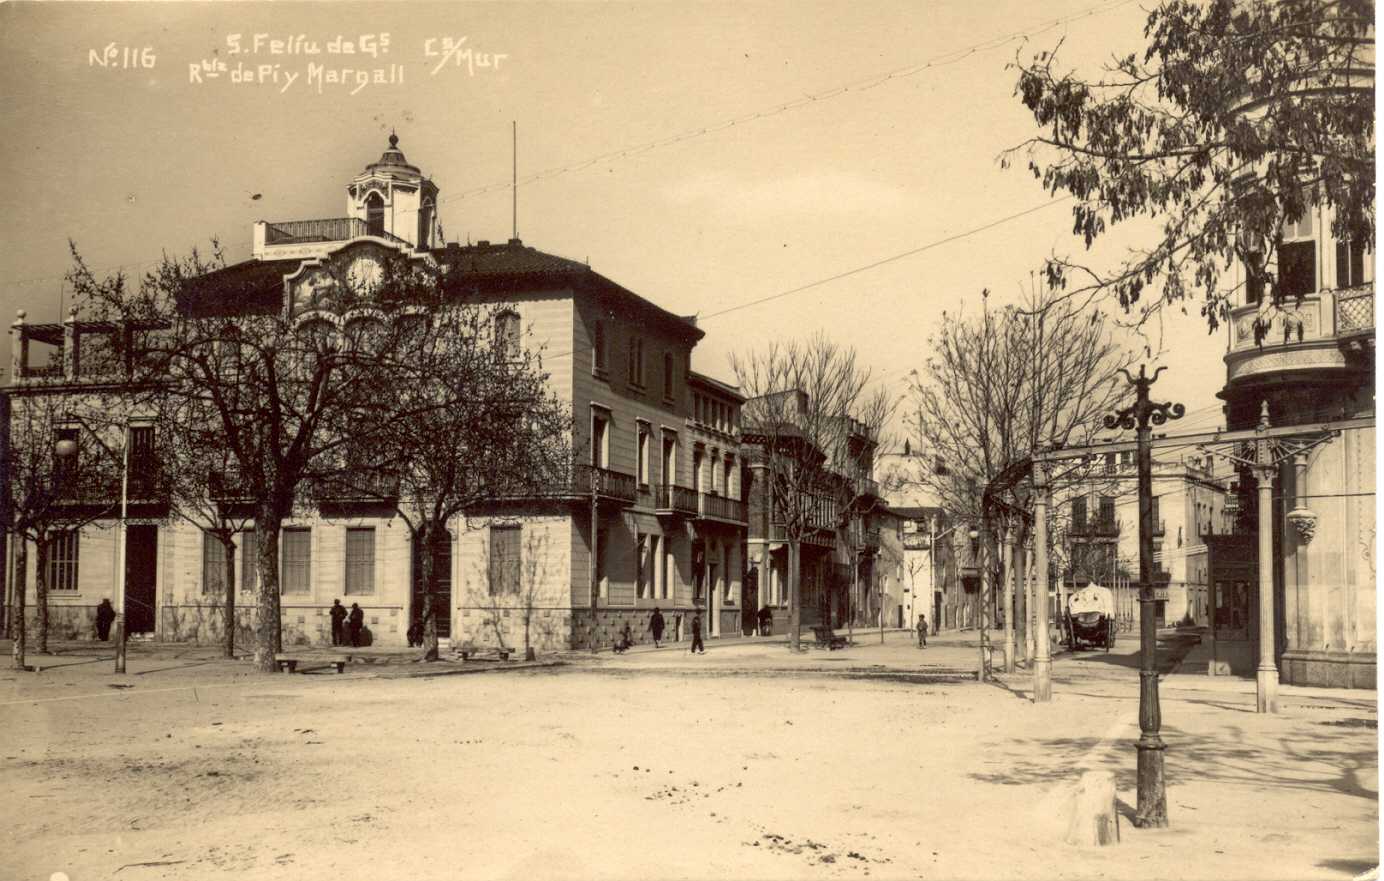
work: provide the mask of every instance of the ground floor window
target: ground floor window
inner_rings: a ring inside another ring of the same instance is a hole
[[[368,528],[347,528],[346,533],[345,556],[345,595],[367,595],[375,593],[375,529]]]
[[[49,591],[65,591],[76,592],[78,584],[78,564],[79,532],[74,529],[55,533],[49,540],[47,582]]]
[[[284,528],[282,535],[281,549],[282,563],[282,593],[309,593],[311,589],[311,530],[307,528]]]
[[[497,525],[490,528],[490,543],[489,590],[491,595],[518,594],[520,586],[521,564],[521,549],[520,544],[522,527],[515,525]]]
[[[258,581],[258,559],[256,533],[252,530],[240,532],[239,542],[241,557],[241,569],[240,574],[241,592],[251,594],[255,591]]]
[[[225,547],[220,538],[209,532],[203,531],[203,568],[202,593],[208,595],[222,595],[226,587],[225,578]]]

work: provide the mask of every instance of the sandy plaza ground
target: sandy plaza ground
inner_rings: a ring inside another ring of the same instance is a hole
[[[680,647],[562,658],[556,665],[351,665],[343,676],[327,669],[263,677],[205,651],[173,646],[135,649],[125,677],[111,675],[108,649],[65,650],[40,673],[0,672],[2,878],[142,879],[543,878],[1352,878],[1378,863],[1376,693],[1283,688],[1280,715],[1256,715],[1252,681],[1208,678],[1183,661],[1196,637],[1165,630],[1160,656],[1170,827],[1155,831],[1134,829],[1137,666],[1134,641],[1056,661],[1052,703],[1032,704],[1026,672],[983,685],[974,681],[975,634],[943,635],[920,652],[906,632],[859,634],[850,649],[790,654],[780,642],[735,642],[693,657]],[[1083,849],[1063,844],[1068,791],[1084,770],[1114,771],[1122,813],[1119,845]]]

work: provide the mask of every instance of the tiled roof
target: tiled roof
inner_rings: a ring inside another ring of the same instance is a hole
[[[252,259],[211,272],[186,284],[177,298],[179,307],[188,314],[199,317],[205,317],[241,314],[272,314],[283,308],[283,277],[293,271],[301,263],[301,259],[273,260],[256,260]]]
[[[454,243],[430,252],[447,271],[448,285],[463,290],[472,284],[486,291],[520,289],[543,280],[556,281],[574,290],[589,291],[611,300],[611,311],[640,313],[639,318],[663,321],[695,341],[705,335],[689,319],[673,314],[593,271],[587,264],[546,253],[513,240],[502,244],[479,243],[464,246]],[[209,273],[188,284],[178,299],[180,307],[192,315],[272,314],[283,307],[283,277],[295,271],[305,258],[250,260]]]

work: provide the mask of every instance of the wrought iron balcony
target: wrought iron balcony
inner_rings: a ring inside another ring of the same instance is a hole
[[[743,501],[722,496],[700,493],[698,513],[703,518],[743,524],[747,522],[746,506]]]
[[[657,514],[695,514],[699,512],[698,499],[698,493],[691,489],[673,484],[664,484],[656,487],[656,497],[655,508]]]
[[[1121,533],[1121,522],[1117,519],[1107,519],[1099,518],[1094,520],[1074,522],[1071,529],[1071,534],[1075,536],[1102,537],[1118,537]]]
[[[835,546],[836,537],[834,532],[820,527],[808,527],[801,538],[802,543],[819,547],[831,548]],[[787,542],[789,538],[786,526],[782,523],[772,523],[771,527],[770,540],[774,542]]]
[[[854,489],[857,496],[876,498],[880,498],[880,485],[874,478],[863,477],[856,477],[854,481]]]
[[[562,490],[565,495],[590,497],[593,493],[599,498],[630,504],[636,500],[637,494],[636,480],[634,476],[594,466],[578,464],[572,467],[571,479]]]

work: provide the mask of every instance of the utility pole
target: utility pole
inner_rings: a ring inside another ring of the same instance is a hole
[[[1136,392],[1135,404],[1103,418],[1106,429],[1136,429],[1138,476],[1141,665],[1140,672],[1140,737],[1136,744],[1138,753],[1137,776],[1137,805],[1133,825],[1142,828],[1159,828],[1168,826],[1164,773],[1164,754],[1166,747],[1159,733],[1161,721],[1156,663],[1156,602],[1153,581],[1153,540],[1151,454],[1152,425],[1162,425],[1169,419],[1180,419],[1185,413],[1183,404],[1150,402],[1149,388],[1165,368],[1159,367],[1150,378],[1143,366],[1137,379],[1126,370],[1120,369]]]
[[[597,621],[599,592],[598,573],[598,563],[599,549],[598,532],[599,526],[598,495],[600,478],[599,469],[593,465],[590,470],[590,526],[591,544],[589,562],[591,617],[589,633],[589,648],[592,653],[597,652]]]
[[[1259,629],[1259,662],[1256,674],[1256,708],[1258,713],[1277,713],[1277,698],[1278,674],[1275,657],[1275,620],[1273,570],[1273,540],[1272,490],[1278,464],[1267,438],[1261,437],[1255,442],[1256,466],[1253,470],[1258,484],[1258,509]],[[1270,428],[1268,404],[1264,401],[1256,430],[1263,433]]]
[[[1000,530],[1002,569],[1002,585],[1001,596],[1003,604],[1004,626],[1004,668],[1007,675],[1016,672],[1016,651],[1014,619],[1014,527],[1010,524],[1004,524]]]
[[[1034,638],[1036,653],[1033,669],[1035,702],[1047,702],[1051,700],[1051,659],[1048,629],[1048,591],[1047,514],[1050,490],[1044,463],[1036,462],[1033,468],[1035,532],[1035,569],[1036,583],[1035,632]]]

